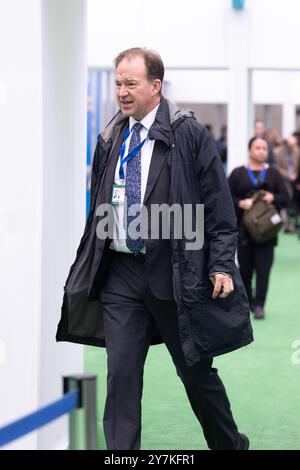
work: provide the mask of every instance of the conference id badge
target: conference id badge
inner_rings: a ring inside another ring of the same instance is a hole
[[[125,201],[125,185],[123,184],[114,184],[113,187],[112,193],[112,197],[111,204],[114,205],[124,205]]]

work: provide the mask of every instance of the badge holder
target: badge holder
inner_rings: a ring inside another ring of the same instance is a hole
[[[111,204],[116,206],[123,205],[124,205],[125,201],[125,184],[119,184],[121,183],[117,184],[114,184],[112,190],[112,197]]]

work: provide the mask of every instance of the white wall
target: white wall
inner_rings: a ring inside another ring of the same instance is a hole
[[[0,425],[36,408],[39,401],[38,365],[40,329],[41,300],[42,212],[42,133],[41,39],[40,2],[33,0],[25,2],[18,0],[0,1],[0,81],[3,85],[4,91],[0,108],[0,168],[0,271],[1,297],[0,322],[1,326],[0,338],[3,342],[6,356],[0,367],[1,380],[0,395]],[[32,434],[21,441],[16,442],[14,448],[34,448],[36,444],[36,436]]]
[[[129,5],[120,0],[113,0],[109,2],[104,2],[100,0],[88,0],[88,65],[93,66],[110,66],[114,57],[122,50],[129,47],[142,46],[149,47],[157,50],[162,56],[166,66],[209,65],[225,65],[226,55],[226,45],[223,34],[225,13],[231,2],[222,0],[187,0],[184,5],[180,0],[154,0],[150,2],[145,0],[132,0]]]
[[[227,102],[229,91],[229,75],[227,70],[210,71],[208,70],[183,70],[179,71],[173,70],[166,70],[165,78],[169,83],[168,93],[171,100],[178,102],[203,103],[210,103],[221,104]]]
[[[246,0],[246,9],[245,13],[249,15],[250,21],[250,26],[249,30],[250,36],[249,63],[253,68],[263,67],[276,68],[300,68],[300,57],[298,49],[299,41],[300,11],[300,2],[297,0],[286,0],[282,1],[266,0]]]
[[[55,343],[56,325],[59,319],[64,283],[70,265],[73,260],[85,219],[86,67],[85,40],[85,0],[0,0],[0,174],[0,345],[0,427],[60,397],[62,393],[61,374],[82,371],[82,347],[73,345]],[[18,440],[6,447],[15,449],[62,448],[67,445],[66,419],[61,419],[54,424]]]
[[[229,75],[227,70],[216,70],[212,71],[206,70],[166,70],[165,77],[170,83],[169,91],[171,99],[181,102],[202,103],[226,103],[228,99],[229,89]],[[295,104],[300,104],[300,72],[286,71],[260,71],[253,71],[252,91],[253,101],[257,104],[282,104],[288,95]]]
[[[249,43],[244,43],[242,38],[237,36],[236,41],[243,50],[250,67],[283,67],[300,68],[300,56],[298,51],[300,18],[300,0],[275,1],[271,0],[245,0],[245,10],[233,12],[231,0],[188,0],[183,4],[181,0],[153,0],[149,2],[145,0],[132,0],[128,6],[121,0],[113,0],[106,2],[99,0],[88,0],[88,66],[111,66],[113,58],[123,49],[136,46],[144,46],[156,49],[162,56],[166,66],[227,67],[229,62],[230,27],[232,23],[232,13],[238,18],[247,17],[247,26],[249,37]]]
[[[255,71],[253,75],[253,96],[255,103],[260,104],[281,104],[289,97],[296,104],[300,104],[300,72],[295,72],[287,71],[283,72],[275,71]]]

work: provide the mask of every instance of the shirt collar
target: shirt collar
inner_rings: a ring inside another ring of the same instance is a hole
[[[140,121],[135,120],[133,117],[130,117],[129,120],[129,124],[130,132],[131,132],[133,125],[137,123],[138,122],[144,126],[148,132],[154,122],[156,117],[157,111],[160,103],[151,111]]]

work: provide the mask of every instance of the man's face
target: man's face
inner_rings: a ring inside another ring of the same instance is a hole
[[[262,137],[264,135],[265,131],[265,127],[263,122],[259,121],[258,120],[255,124],[255,128],[254,130],[255,136],[260,137]]]
[[[136,56],[129,59],[125,58],[120,62],[116,70],[116,77],[115,81],[116,85],[116,99],[122,113],[126,116],[131,116],[140,122],[150,111],[156,107],[160,100],[159,92],[161,87],[161,82],[157,79],[152,81],[148,81],[146,68],[143,56]]]

